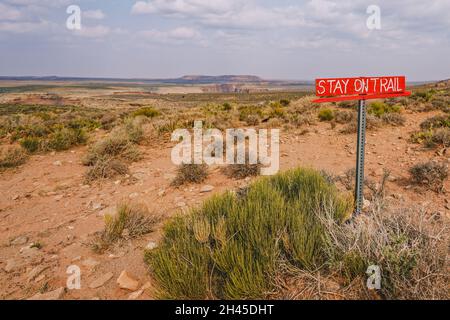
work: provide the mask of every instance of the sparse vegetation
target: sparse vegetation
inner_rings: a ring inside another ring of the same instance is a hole
[[[233,299],[245,298],[252,299],[265,297],[274,288],[274,273],[280,263],[286,263],[311,270],[325,263],[325,243],[322,236],[323,228],[316,216],[324,213],[324,203],[330,209],[329,213],[340,223],[347,218],[352,208],[352,200],[339,194],[333,185],[328,184],[319,173],[304,169],[299,169],[261,180],[251,185],[242,197],[229,193],[214,197],[208,201],[199,209],[193,210],[190,215],[176,217],[166,225],[163,241],[157,249],[146,252],[146,259],[159,283],[162,297],[174,299],[199,299],[210,298]]]
[[[4,169],[17,167],[25,163],[27,158],[26,152],[22,148],[15,146],[11,147],[7,147],[0,151],[0,170]]]
[[[141,108],[137,110],[132,113],[133,117],[143,116],[149,118],[153,118],[159,116],[161,113],[157,110],[152,107],[144,107],[146,108]]]
[[[94,239],[91,244],[92,249],[97,253],[101,253],[109,249],[113,245],[124,239],[130,239],[138,237],[148,233],[152,231],[155,225],[159,220],[158,216],[149,213],[147,208],[144,206],[136,204],[123,203],[118,206],[116,214],[111,216],[106,214],[105,219],[105,226],[104,230],[96,234]]]
[[[383,102],[378,101],[374,101],[376,102],[371,103],[368,108],[368,113],[373,115],[377,117],[381,117],[385,114],[392,113],[400,113],[401,111],[401,106],[397,105],[390,105]]]
[[[413,182],[420,185],[424,185],[431,190],[438,192],[443,192],[443,185],[444,181],[448,178],[448,168],[445,164],[437,163],[431,161],[429,162],[421,163],[414,166],[409,170]]]
[[[334,113],[332,109],[324,108],[326,109],[321,109],[318,114],[320,121],[330,121],[334,119]]]
[[[188,183],[201,183],[207,179],[208,175],[208,168],[206,164],[182,164],[178,169],[176,178],[172,181],[172,185],[179,186]]]

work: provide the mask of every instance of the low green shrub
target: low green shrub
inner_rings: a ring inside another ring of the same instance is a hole
[[[164,228],[164,236],[158,248],[145,252],[145,259],[158,283],[161,297],[173,299],[203,299],[208,298],[231,299],[256,299],[266,297],[274,287],[274,275],[280,263],[286,263],[310,270],[317,268],[326,261],[323,228],[318,217],[326,212],[340,223],[348,218],[354,202],[349,198],[340,194],[335,187],[324,180],[320,173],[307,169],[297,169],[259,180],[248,187],[245,193],[239,196],[229,192],[206,201],[201,208],[193,210],[190,214],[173,218]]]
[[[153,118],[158,116],[161,114],[160,111],[157,110],[152,107],[143,107],[145,108],[141,108],[133,112],[132,115],[133,117],[142,116],[149,118]]]
[[[330,109],[321,109],[318,114],[320,121],[330,121],[334,119],[334,111]]]
[[[376,102],[371,103],[368,108],[368,113],[373,115],[379,117],[387,113],[400,113],[401,111],[401,106],[397,105],[389,105],[379,101],[374,101]]]
[[[0,154],[0,169],[4,169],[17,167],[25,163],[27,158],[27,155],[23,148],[22,148],[16,146],[12,147],[8,147],[2,150]]]

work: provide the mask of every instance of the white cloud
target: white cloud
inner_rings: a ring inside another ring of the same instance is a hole
[[[22,13],[17,9],[11,6],[4,4],[0,3],[0,21],[2,20],[6,20],[13,21],[22,18]]]
[[[82,25],[82,26],[81,30],[78,30],[74,31],[74,35],[75,34],[82,37],[91,38],[101,38],[106,36],[110,34],[111,30],[109,27],[101,25],[93,26],[88,26]]]
[[[149,30],[145,30],[138,33],[138,36],[150,42],[156,42],[170,44],[183,44],[187,43],[204,44],[201,34],[195,29],[187,27],[180,27],[165,31],[153,29]]]
[[[42,20],[43,21],[35,22],[0,22],[0,32],[4,32],[17,33],[17,34],[21,33],[38,32],[47,29],[51,25],[48,21]]]
[[[91,19],[95,19],[100,20],[105,18],[105,15],[102,10],[90,10],[86,11],[82,11],[82,17],[84,18]]]

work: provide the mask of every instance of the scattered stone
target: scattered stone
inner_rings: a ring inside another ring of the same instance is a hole
[[[20,196],[19,195],[15,195],[12,197],[12,201],[13,199],[14,201],[19,199]]]
[[[147,174],[143,172],[137,172],[131,175],[133,176],[133,177],[138,180],[145,180],[143,179],[147,178]]]
[[[56,166],[62,166],[62,162],[58,160],[58,161],[53,162],[53,165]]]
[[[12,246],[19,245],[23,245],[27,243],[29,239],[28,238],[27,236],[20,236],[16,238],[10,242],[10,245],[14,245]]]
[[[390,175],[388,178],[388,181],[393,182],[397,181],[397,178],[394,176]]]
[[[141,289],[141,290],[136,291],[131,293],[128,297],[128,300],[135,300],[141,296],[144,291],[144,290]]]
[[[36,278],[34,281],[37,283],[45,279],[46,276],[44,275],[46,274],[42,274],[37,277]]]
[[[132,199],[139,197],[140,194],[136,192],[129,194],[129,198]]]
[[[61,287],[57,289],[52,291],[41,294],[42,293],[38,293],[30,298],[26,299],[29,300],[58,300],[61,298],[65,291],[65,287]]]
[[[177,207],[181,208],[186,206],[186,203],[184,202],[177,202],[176,205]]]
[[[116,185],[119,185],[121,182],[121,180],[117,180],[113,183]]]
[[[203,186],[200,190],[200,193],[206,193],[210,192],[214,190],[214,186],[208,185]]]
[[[55,201],[59,201],[63,199],[64,195],[62,194],[60,195],[56,195],[54,198]]]
[[[133,278],[128,274],[126,270],[123,270],[117,280],[117,284],[118,284],[120,288],[125,289],[132,291],[136,291],[138,289],[139,283],[138,281]]]
[[[113,277],[113,273],[111,272],[107,272],[109,273],[104,274],[89,284],[89,288],[94,289],[98,288],[102,286],[107,282]]]
[[[77,256],[75,257],[70,261],[73,262],[80,261],[82,257],[81,256]]]
[[[363,205],[363,209],[368,209],[370,207],[371,203],[369,200],[365,199],[364,198]]]
[[[155,242],[151,241],[146,245],[145,249],[148,250],[153,250],[158,247],[158,244]]]
[[[2,268],[8,273],[9,273],[14,271],[21,267],[21,266],[17,260],[13,259],[9,259],[6,261],[6,265]]]
[[[33,244],[29,244],[31,245],[24,247],[20,249],[20,254],[25,258],[31,258],[37,255],[39,251],[39,249],[38,248],[34,246],[32,247]]]
[[[27,276],[27,281],[29,282],[33,280],[38,276],[44,271],[50,267],[48,266],[46,266],[38,265],[29,272]]]
[[[164,189],[160,189],[158,193],[159,198],[160,197],[164,196],[166,191]]]
[[[81,264],[86,267],[91,268],[93,268],[99,265],[100,263],[96,260],[92,258],[88,258],[84,260],[83,260]]]

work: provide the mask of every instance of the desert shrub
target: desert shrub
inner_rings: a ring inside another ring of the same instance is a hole
[[[129,161],[135,161],[139,159],[140,155],[139,151],[130,140],[128,136],[122,131],[112,133],[105,138],[101,140],[96,143],[89,149],[88,153],[84,159],[83,162],[84,165],[94,165],[98,159],[103,159],[106,157],[123,159]]]
[[[436,128],[440,128],[445,127],[450,128],[450,116],[448,115],[438,115],[431,118],[427,119],[420,124],[420,128],[423,130],[428,130]]]
[[[399,113],[401,110],[401,106],[397,105],[389,105],[379,101],[374,101],[376,102],[371,103],[368,108],[368,113],[373,115],[379,117],[387,113]]]
[[[70,149],[70,147],[86,143],[87,139],[86,133],[83,129],[61,128],[52,133],[49,139],[46,143],[46,148],[53,150],[59,151],[66,150]]]
[[[343,124],[348,123],[354,121],[356,121],[357,117],[357,115],[355,112],[351,111],[342,111],[338,110],[334,112],[334,120],[338,123]]]
[[[239,111],[239,120],[242,121],[247,121],[247,119],[249,116],[253,116],[262,117],[263,113],[261,108],[260,107],[252,106],[243,106],[238,109]]]
[[[272,102],[270,105],[269,114],[269,118],[283,118],[285,115],[285,109],[283,105],[279,102]]]
[[[200,183],[206,180],[208,176],[208,168],[206,164],[183,164],[179,166],[177,171],[177,175],[173,181],[171,185],[178,186],[188,183]]]
[[[138,143],[143,139],[144,133],[142,126],[142,121],[138,118],[134,119],[128,118],[124,121],[123,127],[119,127],[118,131],[122,130],[126,132],[125,133],[128,137],[129,140],[134,143]]]
[[[248,177],[257,176],[260,174],[260,170],[261,166],[259,163],[254,164],[250,164],[249,161],[245,161],[247,162],[243,164],[230,164],[223,168],[223,173],[229,177],[231,178],[238,179],[243,179]]]
[[[133,112],[132,115],[133,117],[142,116],[149,118],[153,118],[159,116],[160,114],[160,112],[152,107],[143,107],[145,108],[141,108]]]
[[[103,156],[96,159],[96,160],[88,170],[85,175],[85,180],[89,183],[95,180],[102,179],[112,178],[118,175],[124,175],[128,173],[128,167],[122,160],[106,156]]]
[[[282,99],[278,102],[284,107],[286,107],[290,105],[290,100],[286,99]]]
[[[433,130],[432,139],[432,144],[430,145],[441,145],[445,147],[450,147],[450,128],[441,128],[434,131]]]
[[[423,90],[421,91],[416,91],[411,95],[411,99],[416,100],[427,102],[431,100],[431,99],[435,93],[435,91],[433,90]]]
[[[406,120],[404,116],[398,113],[383,113],[380,118],[383,123],[394,126],[402,126],[405,124]]]
[[[39,150],[41,145],[41,141],[39,138],[35,137],[26,137],[20,140],[20,145],[26,150],[30,153],[34,153],[38,151]]]
[[[3,169],[17,167],[25,163],[27,158],[27,156],[26,152],[22,148],[15,146],[13,147],[8,147],[1,151],[0,156],[0,169]]]
[[[229,192],[206,201],[201,208],[192,210],[190,214],[175,217],[165,225],[163,238],[158,248],[145,252],[145,259],[158,283],[160,297],[174,299],[203,299],[207,298],[230,299],[256,299],[266,297],[274,287],[275,272],[283,264],[309,269],[313,269],[323,264],[326,252],[322,226],[318,218],[326,206],[330,213],[340,224],[347,218],[352,208],[352,200],[338,193],[335,187],[324,180],[320,173],[306,169],[297,169],[268,178],[264,178],[250,185],[241,196]]]
[[[425,299],[448,298],[448,277],[445,270],[447,254],[448,233],[442,223],[434,223],[425,218],[424,212],[416,210],[402,209],[398,211],[387,210],[380,210],[376,205],[370,215],[360,215],[347,224],[337,224],[332,218],[325,219],[326,235],[329,242],[328,262],[331,269],[344,276],[346,285],[357,282],[364,286],[367,278],[366,271],[369,266],[374,265],[380,267],[381,277],[381,289],[379,295],[387,299]]]
[[[255,126],[259,124],[260,123],[260,119],[259,116],[255,115],[248,115],[245,121],[247,124],[247,125],[251,126]]]
[[[145,206],[134,204],[123,203],[118,206],[117,211],[114,215],[105,215],[105,229],[96,234],[94,239],[91,244],[92,249],[97,253],[101,253],[109,249],[114,244],[123,239],[130,239],[139,237],[152,231],[153,228],[159,219],[156,215],[150,214]]]
[[[421,185],[425,185],[431,190],[438,192],[442,192],[443,188],[443,183],[448,177],[448,167],[444,164],[442,164],[430,161],[430,162],[421,163],[414,166],[409,170],[411,177],[412,181],[417,184]]]
[[[366,126],[367,130],[373,130],[380,127],[382,122],[378,117],[368,114],[366,118]],[[345,134],[356,133],[358,129],[358,126],[357,121],[353,121],[349,123],[348,123],[340,132]]]
[[[334,114],[333,110],[327,108],[325,109],[321,109],[318,114],[320,121],[330,121],[334,119]]]
[[[223,102],[222,109],[224,111],[230,111],[232,110],[232,106],[229,102],[225,102],[224,104]]]
[[[446,147],[450,146],[450,128],[443,127],[435,130],[431,129],[426,130],[413,133],[411,137],[412,142],[417,143],[423,143],[426,147],[431,148],[435,147],[439,145]]]

